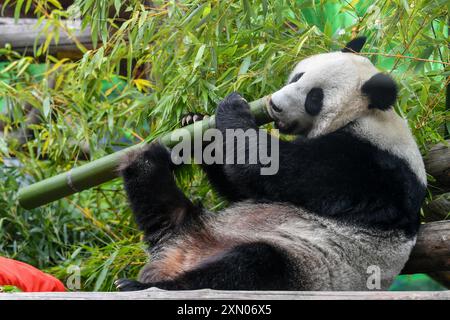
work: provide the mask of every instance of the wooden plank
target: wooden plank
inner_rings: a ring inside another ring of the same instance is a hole
[[[15,11],[15,4],[13,0],[9,5],[4,6],[4,4],[0,4],[0,12],[3,16],[8,17],[14,17]],[[26,6],[23,6],[20,15],[20,19],[24,18],[25,17],[32,18],[30,17],[35,17],[36,4],[32,3],[30,7],[30,9],[26,14],[24,8]],[[64,9],[66,9],[75,2],[73,1],[75,0],[58,0],[58,1]],[[6,1],[2,0],[1,2],[5,2]]]
[[[4,293],[0,294],[0,300],[199,300],[203,299],[214,300],[230,299],[259,300],[423,300],[427,299],[446,300],[450,300],[450,291],[419,292],[421,291],[407,292],[377,291],[369,292],[319,292],[297,291],[223,291],[206,289],[200,290],[178,291],[167,291],[153,288],[144,291],[126,292],[77,292],[55,293]]]
[[[16,25],[13,18],[0,18],[0,48],[2,48],[9,43],[15,51],[22,53],[26,52],[31,55],[33,52],[33,47],[37,38],[38,46],[44,42],[46,38],[45,33],[42,33],[42,28],[45,24],[45,19],[40,26],[37,26],[37,19],[20,19]],[[92,48],[92,42],[89,27],[82,31],[81,30],[81,21],[77,20],[68,20],[63,22],[68,29],[72,31],[72,35],[83,45],[89,49]],[[61,51],[78,52],[80,51],[70,36],[62,30],[60,33],[61,34],[57,45],[53,40],[48,48],[51,54]]]

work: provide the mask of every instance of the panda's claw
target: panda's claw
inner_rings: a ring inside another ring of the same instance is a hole
[[[189,113],[185,115],[184,115],[181,120],[181,126],[183,127],[194,123],[208,118],[210,117],[207,115],[202,114],[198,113]]]
[[[243,110],[249,111],[250,109],[249,105],[246,99],[245,99],[237,92],[233,92],[227,96],[219,105],[220,110],[221,109],[228,109],[228,111],[232,111]]]
[[[250,106],[246,100],[237,92],[233,92],[225,97],[219,104],[216,113],[216,125],[221,115],[225,115],[229,122],[230,118],[233,118],[234,122],[240,122],[244,119],[251,118],[252,116],[250,110]]]
[[[228,99],[230,101],[237,102],[241,102],[248,103],[247,101],[240,93],[236,92],[233,92],[227,96],[226,99]]]
[[[117,290],[122,292],[129,291],[138,291],[143,290],[148,288],[148,285],[145,284],[138,281],[127,279],[119,279],[114,282],[114,284]]]
[[[184,126],[190,124],[192,120],[192,116],[190,115],[188,115],[184,117],[182,121],[182,125]]]

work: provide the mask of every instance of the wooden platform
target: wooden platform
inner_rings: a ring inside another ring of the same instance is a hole
[[[33,54],[33,45],[37,44],[37,46],[41,45],[46,40],[46,35],[43,31],[43,27],[46,23],[45,19],[40,26],[37,26],[37,19],[27,18],[29,19],[21,19],[16,22],[13,18],[6,18],[0,17],[0,48],[3,48],[7,44],[12,45],[13,50],[23,53]],[[60,31],[59,39],[57,43],[53,40],[50,44],[49,48],[49,52],[54,55],[57,52],[80,52],[74,41],[75,37],[79,43],[89,49],[92,48],[92,43],[90,29],[81,30],[81,21],[77,20],[68,20],[63,22],[62,22],[67,29],[71,30],[71,36],[62,30]]]
[[[167,291],[154,288],[143,291],[129,292],[78,292],[56,293],[4,293],[0,294],[0,300],[200,300],[204,299],[213,300],[225,300],[229,299],[246,300],[450,300],[450,291],[418,291],[410,292],[404,291],[398,292],[388,291],[366,292],[325,292],[291,291],[221,291],[206,289],[202,290],[184,291]]]

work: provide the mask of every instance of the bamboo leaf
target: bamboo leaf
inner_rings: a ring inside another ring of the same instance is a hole
[[[50,106],[50,97],[45,97],[42,104],[44,117],[47,118],[49,117],[51,109]]]
[[[118,251],[115,251],[106,261],[103,265],[103,266],[102,270],[97,278],[94,288],[94,291],[98,291],[100,289],[104,282],[108,273],[110,267],[115,260],[118,254]]]
[[[205,48],[206,48],[206,45],[204,44],[202,45],[201,45],[197,52],[196,56],[195,57],[193,66],[193,70],[197,70],[195,69],[201,64]]]
[[[251,56],[246,56],[248,57],[245,57],[241,65],[239,70],[238,75],[241,75],[246,73],[251,63]]]
[[[28,13],[31,7],[32,3],[33,0],[27,0],[25,7],[25,11],[23,12]]]
[[[57,0],[46,0],[50,3],[57,8],[61,10],[62,8],[63,10],[63,8],[59,1]]]
[[[21,10],[24,3],[24,0],[17,0],[16,7],[15,5],[14,17],[16,24],[18,20],[19,19]]]
[[[122,5],[122,0],[115,0],[114,3],[115,9],[117,13],[119,13]]]

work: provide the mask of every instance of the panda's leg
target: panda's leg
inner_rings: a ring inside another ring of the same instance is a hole
[[[124,180],[125,189],[138,226],[144,233],[145,239],[151,246],[166,236],[184,227],[195,220],[200,214],[202,209],[194,205],[190,200],[186,198],[182,192],[176,185],[173,174],[174,167],[171,161],[170,154],[167,148],[160,144],[156,143],[152,143],[141,150],[129,153],[124,157],[119,168],[121,174]]]
[[[296,289],[291,285],[290,268],[290,264],[285,253],[269,244],[262,242],[256,242],[237,246],[225,253],[220,257],[216,257],[192,270],[185,273],[173,280],[150,283],[144,283],[132,280],[124,279],[117,280],[115,283],[118,290],[123,291],[132,291],[141,290],[153,287],[169,290],[192,290],[205,288],[209,288],[219,290],[288,290]]]
[[[224,172],[223,164],[208,164],[202,163],[201,165],[202,169],[206,174],[210,183],[218,193],[229,201],[235,201],[244,200],[244,195],[234,186],[232,184],[226,176]],[[182,117],[181,124],[182,126],[186,126],[195,123],[193,122],[201,121],[209,116],[198,113],[188,113]],[[215,157],[215,154],[212,154],[212,157]],[[204,148],[207,144],[203,145],[203,149]]]

